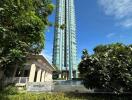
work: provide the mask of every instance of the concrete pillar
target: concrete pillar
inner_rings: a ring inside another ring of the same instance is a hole
[[[45,76],[45,71],[42,72],[41,82],[44,82]]]
[[[48,77],[50,76],[48,71],[47,73],[46,71],[45,80],[45,81],[49,81],[50,78]]]
[[[44,80],[47,81],[47,72],[45,72],[45,76]]]
[[[50,81],[50,75],[48,71],[47,76],[47,81]]]
[[[75,75],[76,73],[76,78],[78,78],[78,71],[76,71],[76,72]]]
[[[47,76],[47,81],[50,81],[50,77],[48,76],[50,76],[48,71]]]
[[[47,71],[45,81],[52,81],[52,74],[48,72]]]
[[[35,64],[32,64],[30,69],[29,82],[34,82],[34,80],[36,68]]]
[[[63,75],[59,74],[59,78],[61,78],[61,76]]]
[[[40,82],[41,76],[41,69],[39,69],[37,73],[37,78],[36,82]]]
[[[49,78],[51,82],[52,80],[52,73],[49,73]]]

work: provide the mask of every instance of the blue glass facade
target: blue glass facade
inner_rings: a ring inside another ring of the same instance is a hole
[[[73,77],[73,71],[76,72],[77,70],[77,53],[76,32],[75,15],[75,11],[74,0],[56,0],[56,18],[55,23],[58,25],[55,28],[54,38],[53,55],[53,64],[61,71],[68,71],[69,75],[68,74],[69,78],[73,78],[75,75]],[[63,29],[59,27],[64,26],[66,27]]]

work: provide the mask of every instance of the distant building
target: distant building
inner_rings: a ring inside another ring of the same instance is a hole
[[[61,72],[61,78],[67,78],[71,79],[76,77],[77,69],[77,53],[76,32],[75,15],[75,13],[74,0],[56,0],[56,24],[57,24],[55,28],[54,38],[53,55],[53,65],[55,65]]]

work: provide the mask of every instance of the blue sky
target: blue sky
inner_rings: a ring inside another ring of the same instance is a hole
[[[107,44],[114,43],[118,42],[126,44],[131,44],[132,42],[132,0],[75,0],[76,15],[77,35],[77,50],[78,60],[80,60],[82,50],[86,48],[89,52],[91,55],[93,52],[93,48],[100,44]],[[55,28],[51,27],[46,30],[46,35],[45,47],[42,53],[51,63],[52,56],[53,44],[54,29]],[[55,10],[52,15],[49,18],[50,21],[53,22],[55,21]],[[55,4],[55,0],[53,0],[54,5]]]

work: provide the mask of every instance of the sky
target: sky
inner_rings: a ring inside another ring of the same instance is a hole
[[[93,53],[93,48],[97,46],[98,45],[103,44],[118,43],[116,42],[122,43],[128,45],[132,43],[132,0],[75,0],[76,21],[76,25],[77,43],[77,55],[78,63],[81,58],[81,54],[83,49],[87,49],[90,55],[91,54]],[[53,27],[49,27],[46,31],[45,36],[45,47],[41,54],[43,54],[51,63],[52,61],[52,55],[53,45],[54,29]],[[55,10],[52,15],[49,16],[49,21],[54,23],[55,21]],[[53,0],[52,1],[55,5],[55,0]]]

